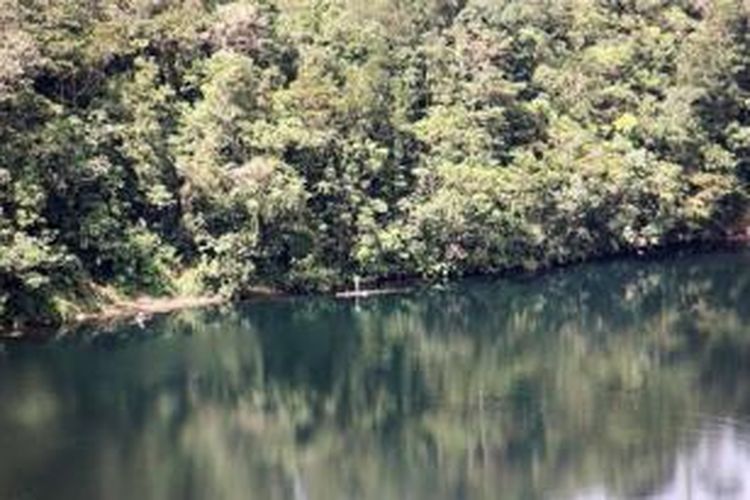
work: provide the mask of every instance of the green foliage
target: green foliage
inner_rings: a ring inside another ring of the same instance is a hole
[[[598,256],[724,236],[744,212],[750,171],[750,70],[747,10],[743,2],[600,2],[593,0],[471,0],[467,1],[249,0],[218,2],[141,1],[55,2],[3,0],[0,6],[0,234],[1,317],[9,321],[43,319],[31,304],[46,304],[93,281],[132,293],[218,292],[239,297],[261,283],[297,290],[335,289],[357,274],[375,279],[416,275],[434,277],[547,266]]]

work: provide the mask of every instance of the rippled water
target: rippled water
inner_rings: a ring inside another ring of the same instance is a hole
[[[5,344],[0,351],[0,499],[209,499],[417,499],[652,498],[657,499],[750,498],[750,253],[714,253],[653,262],[624,261],[582,266],[522,280],[471,280],[439,290],[353,302],[314,298],[258,302],[221,310],[187,312],[109,331],[90,330],[45,345]]]

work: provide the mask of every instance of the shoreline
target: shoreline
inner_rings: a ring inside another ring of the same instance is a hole
[[[79,313],[70,319],[54,326],[34,325],[25,325],[10,329],[0,329],[0,343],[5,340],[46,340],[86,326],[99,326],[104,327],[124,323],[134,322],[138,323],[159,315],[169,314],[192,309],[201,309],[225,304],[239,302],[220,295],[178,296],[156,297],[143,295],[131,300],[117,299],[107,303],[102,303],[99,308]],[[247,295],[247,300],[286,296],[283,292],[266,287],[254,287]]]
[[[104,322],[131,317],[136,317],[140,315],[149,316],[160,314],[165,314],[181,310],[200,308],[221,304],[228,301],[223,297],[215,295],[213,296],[188,296],[166,297],[160,298],[144,296],[131,301],[122,301],[102,307],[101,311],[77,314],[73,321],[72,326],[93,322]]]
[[[236,303],[242,301],[219,295],[201,295],[197,296],[184,296],[162,297],[141,296],[132,300],[119,300],[111,304],[106,304],[98,311],[77,314],[74,319],[61,325],[57,330],[61,331],[73,329],[87,325],[101,325],[133,320],[139,322],[152,316],[168,314],[180,311],[194,309],[200,309],[232,303]],[[256,286],[247,292],[245,300],[279,297],[287,295],[281,291],[268,287]]]
[[[123,322],[141,322],[154,316],[174,313],[179,311],[246,302],[251,300],[292,297],[323,296],[338,300],[349,300],[395,294],[409,293],[432,282],[428,279],[402,276],[368,280],[367,287],[357,291],[343,288],[326,292],[293,293],[266,286],[256,286],[249,290],[239,300],[217,295],[159,297],[142,296],[129,300],[118,299],[100,306],[99,310],[78,313],[75,317],[56,326],[25,326],[9,330],[0,329],[0,342],[7,340],[46,340],[85,326],[106,326]],[[521,276],[531,278],[563,268],[584,264],[627,258],[645,259],[660,259],[688,254],[724,251],[739,251],[750,248],[750,238],[743,237],[714,241],[693,242],[685,245],[673,245],[649,249],[643,252],[626,252],[595,256],[583,260],[555,264],[535,269],[508,269],[498,272],[477,272],[437,281],[441,283],[473,277],[517,278]]]

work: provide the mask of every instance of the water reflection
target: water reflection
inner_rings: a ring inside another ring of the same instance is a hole
[[[747,498],[750,494],[750,430],[742,423],[750,414],[750,336],[745,329],[750,311],[750,255],[714,254],[663,262],[594,264],[523,281],[470,281],[443,291],[365,301],[358,305],[324,299],[304,299],[252,304],[223,311],[190,312],[156,320],[145,329],[122,328],[104,335],[91,332],[43,346],[6,345],[0,361],[0,498],[67,499],[183,499],[620,498]]]
[[[747,430],[731,422],[719,422],[713,423],[709,421],[701,425],[698,431],[698,441],[691,450],[679,456],[674,471],[674,477],[653,497],[657,499],[691,499],[706,498],[745,499],[750,497],[750,445]]]

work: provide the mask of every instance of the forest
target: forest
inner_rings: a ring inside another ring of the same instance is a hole
[[[331,291],[347,287],[356,275],[371,283],[410,278],[441,280],[465,275],[539,269],[601,257],[723,240],[745,222],[750,173],[750,6],[739,0],[7,0],[0,0],[0,325],[59,324],[111,297],[216,295],[243,299],[258,285],[294,293]]]

